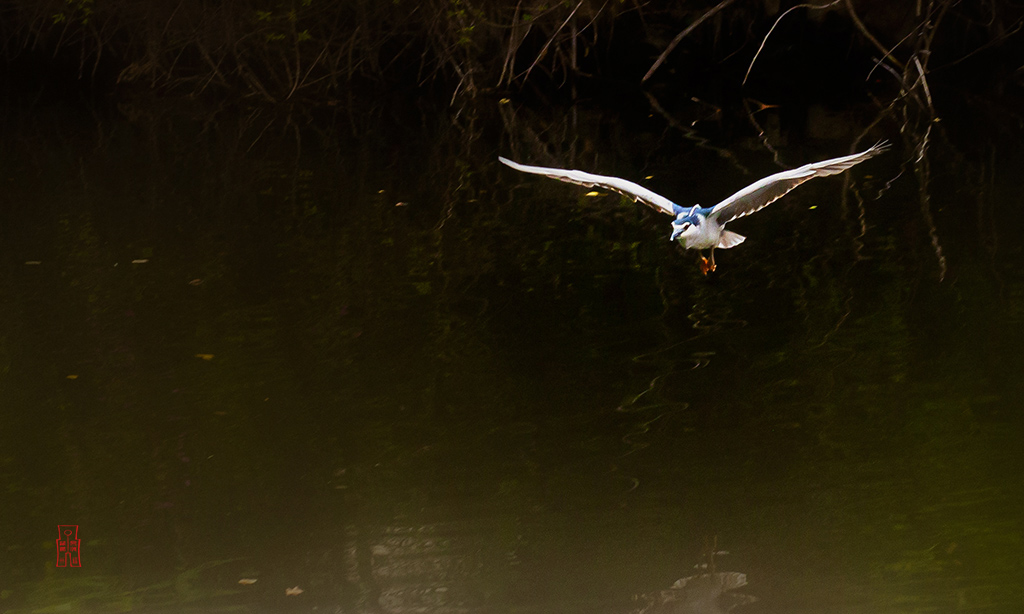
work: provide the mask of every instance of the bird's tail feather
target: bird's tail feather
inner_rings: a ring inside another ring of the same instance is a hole
[[[726,249],[734,247],[745,241],[746,237],[730,231],[724,230],[721,235],[719,243],[717,246],[718,249]]]

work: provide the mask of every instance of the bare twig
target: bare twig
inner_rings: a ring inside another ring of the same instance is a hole
[[[1014,25],[1012,29],[991,40],[988,41],[980,46],[957,59],[936,68],[930,70],[933,72],[956,65],[980,52],[990,48],[1005,41],[1005,40],[1018,33],[1024,28],[1024,19],[1020,19]]]
[[[920,195],[922,215],[928,227],[929,237],[938,262],[939,274],[939,282],[943,281],[947,271],[946,259],[939,239],[938,232],[931,210],[930,196],[928,190],[930,182],[930,166],[927,155],[931,126],[930,124],[920,141],[914,166],[921,184]]]
[[[525,72],[523,76],[524,80],[528,78],[530,73],[537,64],[544,56],[551,45],[557,36],[573,17],[582,5],[584,0],[580,0],[580,1],[569,15],[555,31],[538,54],[531,65]]]
[[[871,76],[876,68],[883,62],[886,57],[891,57],[891,53],[910,37],[914,35],[923,24],[919,24],[915,28],[886,52],[884,53],[882,58],[879,58],[866,77],[865,81],[870,80]]]
[[[791,12],[799,8],[820,9],[830,8],[843,0],[834,0],[828,4],[824,5],[801,4],[790,8],[777,18],[775,22],[763,39],[761,44],[754,56],[748,68],[741,85],[745,85],[758,56],[759,56],[771,34],[784,17]]]
[[[522,2],[520,1],[516,6],[509,35],[509,41],[502,67],[502,72],[499,78],[498,85],[500,87],[504,84],[507,75],[510,81],[513,69],[515,55],[519,47],[532,28],[532,22],[527,24],[524,31],[516,40],[521,24],[520,16]]]
[[[692,23],[675,37],[657,59],[641,80],[641,83],[646,82],[661,65],[684,38],[705,21],[726,7],[734,1],[732,0],[724,0],[706,12]]]
[[[852,21],[866,38],[882,52],[884,58],[888,58],[890,61],[901,69],[905,68],[904,64],[894,57],[870,32],[859,18],[853,7],[852,0],[845,0],[847,11]]]
[[[925,70],[920,61],[917,54],[915,54],[912,59],[919,73],[919,80],[922,86],[926,96],[927,104],[930,109],[934,110],[929,87],[927,82]]]
[[[950,0],[944,0],[936,18],[928,24],[928,29],[925,35],[925,42],[920,51],[926,55],[924,64],[927,64],[931,51],[931,46],[935,36],[938,31],[938,27],[951,5],[955,3]]]

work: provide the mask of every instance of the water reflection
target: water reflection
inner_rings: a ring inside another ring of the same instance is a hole
[[[679,579],[668,589],[662,591],[655,597],[646,597],[652,602],[636,612],[638,614],[723,614],[731,611],[740,606],[755,602],[756,597],[732,592],[747,585],[746,575],[738,572],[708,572]]]
[[[562,185],[518,187],[493,162],[497,150],[650,179],[650,186],[710,203],[721,189],[777,170],[761,144],[768,138],[783,161],[812,158],[799,121],[778,108],[757,112],[765,134],[750,134],[747,112],[727,109],[694,127],[712,150],[664,119],[707,113],[661,97],[662,110],[484,108],[452,118],[437,110],[414,115],[378,107],[295,137],[249,119],[196,122],[154,107],[127,119],[74,121],[65,116],[7,119],[0,147],[7,189],[0,193],[0,481],[0,610],[36,610],[465,611],[528,612],[729,611],[743,592],[758,596],[750,611],[871,613],[963,607],[1018,612],[1023,465],[1019,454],[1024,254],[1011,238],[1021,235],[1018,143],[972,143],[971,174],[941,139],[931,139],[929,220],[923,216],[916,174],[889,167],[854,184],[826,183],[755,223],[765,226],[721,275],[708,282],[665,241],[657,220],[618,198],[587,198]],[[739,590],[740,574],[715,570],[681,573],[704,535],[727,535],[730,570],[743,570],[755,588]],[[86,577],[53,568],[56,524],[79,523]],[[932,235],[940,237],[947,270],[940,284]]]
[[[730,554],[726,551],[717,550],[717,537],[705,540],[702,556],[705,562],[694,566],[698,573],[676,580],[669,588],[653,593],[640,595],[637,600],[643,604],[634,610],[632,614],[676,613],[681,614],[724,614],[740,606],[756,602],[756,597],[734,591],[747,585],[747,574],[732,571],[724,572],[717,570],[716,558]]]

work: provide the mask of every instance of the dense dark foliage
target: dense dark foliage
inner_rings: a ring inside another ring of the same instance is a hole
[[[947,0],[901,3],[870,0],[839,0],[814,8],[787,2],[689,0],[663,3],[611,0],[523,0],[500,2],[473,0],[168,0],[96,2],[92,0],[5,0],[0,18],[0,53],[14,76],[58,75],[67,82],[78,80],[102,87],[132,84],[193,94],[216,91],[275,102],[300,99],[322,103],[349,95],[355,85],[377,84],[391,88],[418,88],[430,83],[452,98],[540,83],[545,91],[595,78],[637,84],[646,72],[654,81],[717,77],[724,71],[737,83],[751,66],[748,78],[767,87],[780,70],[805,82],[862,81],[874,58],[884,58],[875,72],[880,77],[886,69],[905,81],[920,78],[939,64],[984,66],[996,79],[1019,80],[1019,46],[1007,51],[1019,38],[1022,8],[1004,0],[963,3]]]

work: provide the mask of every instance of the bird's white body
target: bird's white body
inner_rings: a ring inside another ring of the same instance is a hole
[[[715,220],[701,216],[697,224],[690,224],[676,237],[676,241],[681,241],[685,249],[695,249],[699,250],[710,249],[727,249],[738,245],[744,241],[746,237],[727,230]]]
[[[714,249],[727,249],[743,243],[745,237],[724,229],[728,222],[755,212],[770,204],[809,179],[837,174],[886,150],[888,146],[885,142],[881,142],[863,152],[813,163],[766,177],[737,192],[713,207],[694,206],[688,209],[640,185],[621,178],[593,174],[582,171],[523,165],[501,157],[500,161],[514,169],[588,187],[600,187],[621,193],[656,210],[673,216],[671,240],[680,240],[686,249],[711,250],[710,264],[705,260],[701,270],[714,270]]]

